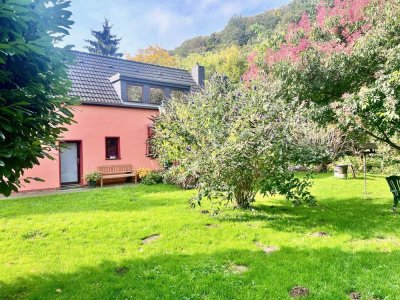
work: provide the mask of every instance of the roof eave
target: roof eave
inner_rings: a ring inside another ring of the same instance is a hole
[[[119,82],[117,81],[137,82],[147,84],[157,84],[164,85],[166,84],[171,87],[184,88],[190,88],[195,85],[196,85],[195,82],[186,84],[173,82],[174,81],[162,80],[152,79],[148,79],[138,76],[125,75],[120,73],[118,73],[108,78],[111,83]]]
[[[131,108],[138,109],[142,109],[159,110],[159,105],[150,104],[136,103],[125,103],[127,102],[119,103],[110,103],[96,102],[84,101],[80,101],[81,105],[101,106],[116,107]]]

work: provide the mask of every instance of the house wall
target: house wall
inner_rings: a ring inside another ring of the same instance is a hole
[[[159,167],[156,160],[146,157],[147,126],[151,124],[150,118],[158,114],[157,110],[105,106],[85,105],[81,105],[73,108],[75,123],[67,127],[68,131],[64,133],[60,140],[73,141],[81,141],[81,166],[83,174],[96,170],[98,166],[102,165],[125,164],[132,164],[135,169],[142,168],[158,169]],[[44,159],[40,161],[40,165],[26,171],[23,177],[38,177],[44,179],[46,182],[39,182],[33,181],[29,184],[24,184],[20,191],[51,189],[56,189],[60,187],[60,167],[58,153],[54,154],[55,160]],[[105,137],[119,137],[121,158],[118,160],[106,160],[105,155]]]

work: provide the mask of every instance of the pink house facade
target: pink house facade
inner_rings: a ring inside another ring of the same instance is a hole
[[[151,133],[152,123],[151,119],[158,114],[160,105],[172,96],[178,97],[197,89],[204,84],[204,68],[200,66],[195,66],[191,73],[185,70],[170,68],[73,51],[75,58],[74,64],[69,69],[69,76],[73,84],[71,94],[78,97],[81,104],[73,107],[74,121],[59,139],[62,150],[54,149],[51,153],[55,160],[42,159],[39,165],[25,171],[24,177],[38,177],[45,181],[32,181],[23,185],[20,191],[26,191],[58,189],[72,185],[81,185],[85,184],[82,178],[88,172],[96,171],[99,166],[129,164],[135,169],[142,168],[156,169],[160,168],[157,161],[152,158],[148,144]]]

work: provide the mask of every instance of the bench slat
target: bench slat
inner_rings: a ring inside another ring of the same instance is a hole
[[[100,166],[96,169],[102,174],[101,181],[101,186],[103,186],[103,179],[115,178],[134,177],[135,181],[136,182],[137,182],[137,178],[136,171],[134,171],[132,165],[128,164],[123,164],[119,165],[110,165]]]
[[[115,174],[105,175],[104,174],[103,179],[116,178],[131,177],[136,176],[136,174],[132,173],[128,173],[124,174]]]
[[[132,172],[133,170],[132,165],[125,164],[123,165],[113,165],[99,166],[97,170],[103,174],[115,174]]]

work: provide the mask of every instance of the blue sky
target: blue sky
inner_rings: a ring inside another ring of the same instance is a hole
[[[167,1],[155,0],[72,0],[71,10],[73,14],[72,19],[75,23],[69,35],[62,44],[73,44],[77,50],[83,50],[84,40],[90,38],[90,29],[100,30],[102,22],[106,16],[113,25],[113,32],[121,37],[120,52],[133,54],[139,49],[155,44],[167,49],[173,49],[185,40],[200,35],[208,35],[214,32],[222,30],[231,16],[236,15],[253,15],[268,9],[281,6],[289,2],[288,0],[182,0],[171,0]]]

